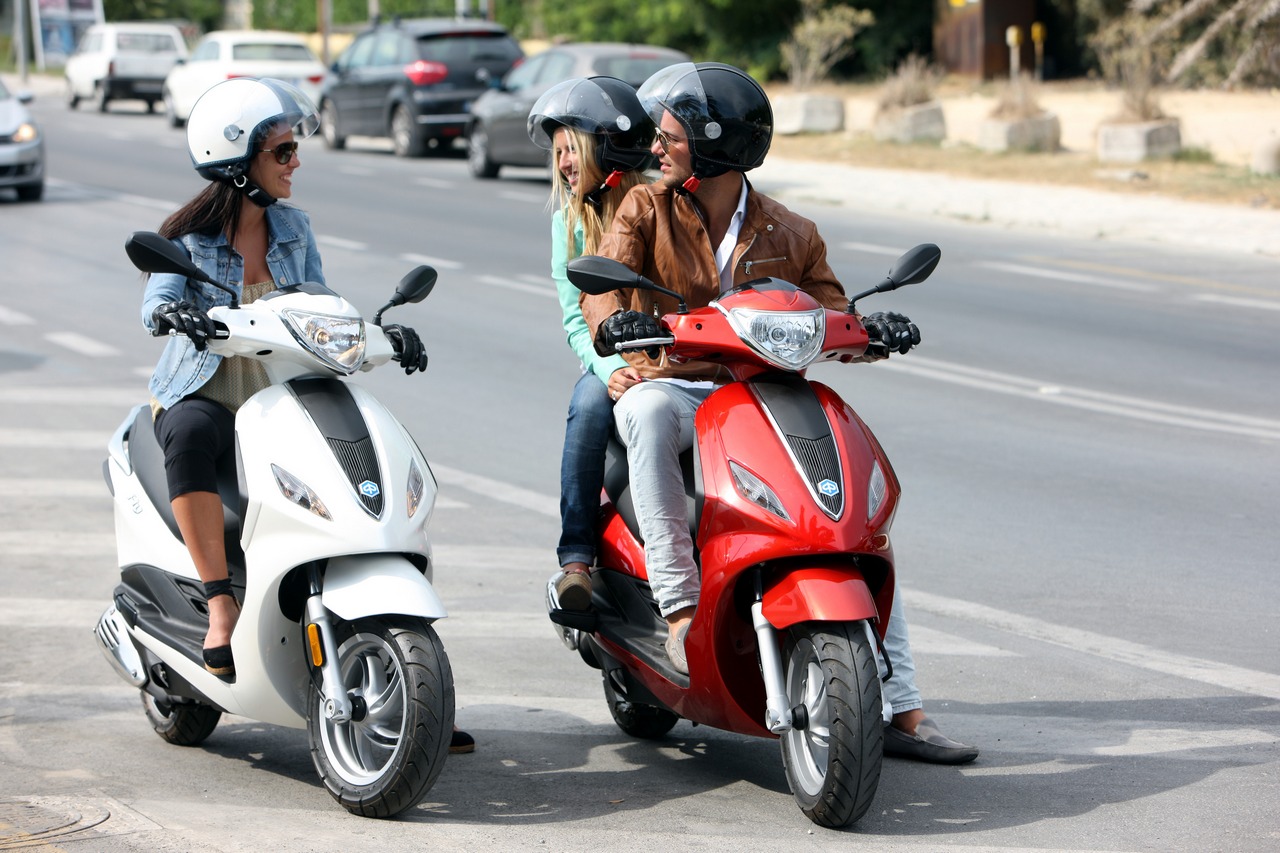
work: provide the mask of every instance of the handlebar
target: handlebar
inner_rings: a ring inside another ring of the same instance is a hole
[[[619,352],[638,351],[657,346],[669,346],[675,343],[675,336],[667,336],[637,339],[615,344],[615,351]]]

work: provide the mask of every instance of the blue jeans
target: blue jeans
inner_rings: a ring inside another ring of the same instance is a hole
[[[892,678],[883,683],[883,697],[890,705],[894,714],[922,708],[922,699],[915,680],[915,665],[910,645],[906,618],[899,590],[899,585],[895,583],[891,612],[882,647],[893,668]]]
[[[561,568],[574,561],[592,565],[594,561],[601,492],[603,486],[605,453],[614,425],[613,404],[605,383],[593,373],[585,372],[575,385],[567,416],[561,467],[561,495],[560,508],[562,528],[557,554]]]

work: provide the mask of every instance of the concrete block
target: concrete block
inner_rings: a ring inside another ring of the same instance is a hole
[[[1105,123],[1098,126],[1097,153],[1100,162],[1133,162],[1175,156],[1180,150],[1180,125],[1178,119],[1164,119],[1154,121],[1130,123]]]
[[[873,125],[873,137],[879,141],[890,141],[902,143],[923,142],[940,142],[946,138],[946,127],[945,118],[941,104],[935,101],[929,103],[891,110],[877,115]]]
[[[1254,150],[1251,162],[1251,172],[1255,174],[1275,176],[1280,175],[1280,137],[1272,137],[1261,142]]]
[[[979,127],[978,147],[988,151],[997,152],[1011,151],[1054,152],[1060,148],[1061,131],[1059,119],[1055,114],[1047,113],[1037,117],[1015,120],[985,119]]]
[[[783,135],[793,135],[803,133],[829,133],[843,130],[845,120],[843,100],[838,97],[801,93],[778,96],[772,99],[774,118],[774,132]]]

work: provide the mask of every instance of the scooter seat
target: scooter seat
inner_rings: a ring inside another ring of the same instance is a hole
[[[615,436],[610,439],[606,452],[604,490],[628,528],[638,541],[643,543],[630,488],[629,466],[625,447]],[[680,457],[686,495],[687,513],[691,537],[696,546],[698,525],[704,500],[700,467],[693,448],[683,452]]]
[[[132,466],[149,500],[172,533],[180,541],[184,541],[172,511],[164,462],[164,454],[155,436],[151,410],[145,406],[140,408],[128,435],[128,452]],[[224,533],[229,561],[239,554],[240,512],[240,494],[234,453],[226,453],[217,462],[218,488],[224,511]]]

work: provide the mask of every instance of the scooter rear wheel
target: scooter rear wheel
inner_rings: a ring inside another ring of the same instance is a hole
[[[308,725],[313,762],[328,791],[349,813],[386,819],[419,804],[441,772],[447,755],[454,719],[454,686],[450,665],[439,638],[427,621],[407,617],[362,619],[336,625],[339,640],[338,657],[344,687],[357,708],[352,720],[338,723],[326,717],[324,696],[314,679],[309,692]]]
[[[210,736],[220,720],[221,712],[212,707],[191,701],[163,702],[143,689],[141,693],[142,704],[147,717],[156,733],[169,743],[182,746],[194,746],[200,744]]]
[[[649,705],[635,703],[626,699],[618,688],[612,683],[610,673],[604,672],[603,682],[606,701],[614,721],[622,731],[631,736],[643,739],[657,739],[669,732],[680,719],[677,715],[664,709]]]
[[[881,686],[875,653],[861,623],[802,623],[789,629],[783,651],[787,699],[792,708],[804,707],[802,728],[795,728],[780,737],[783,763],[790,788],[800,808],[814,823],[831,828],[843,827],[859,819],[869,807],[878,786],[883,754],[883,727]]]

